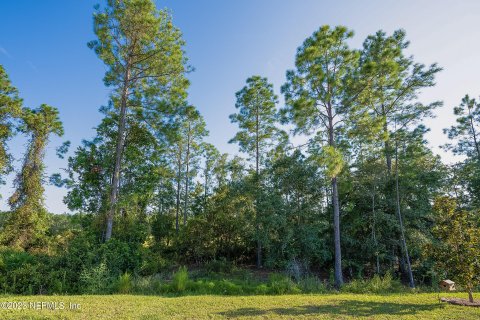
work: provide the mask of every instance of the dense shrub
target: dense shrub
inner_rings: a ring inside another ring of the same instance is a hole
[[[100,245],[97,256],[106,261],[108,269],[109,269],[113,276],[117,276],[126,272],[138,272],[142,266],[142,257],[144,253],[140,245],[141,244],[127,242],[116,239],[112,239],[107,242]]]
[[[127,294],[131,292],[133,284],[132,283],[132,279],[131,275],[127,272],[122,275],[119,276],[115,285],[116,292],[123,294]]]
[[[172,283],[172,287],[175,291],[176,292],[184,292],[187,287],[187,282],[189,281],[189,277],[187,269],[184,265],[174,274]]]
[[[291,279],[291,278],[285,275],[277,273],[272,273],[269,277],[269,284],[271,291],[271,293],[276,294],[296,293],[300,293],[301,291]]]
[[[387,293],[404,291],[405,287],[397,280],[393,279],[390,273],[388,273],[383,277],[378,276],[380,275],[375,275],[373,278],[365,280],[353,280],[342,287],[342,292],[359,293],[383,294]]]
[[[47,293],[49,284],[50,277],[46,274],[49,266],[45,264],[49,262],[44,256],[30,254],[26,252],[7,249],[2,249],[0,252],[0,283],[1,289],[4,293],[25,294],[32,294]]]
[[[98,266],[88,269],[83,270],[80,276],[81,287],[83,293],[92,294],[100,294],[108,292],[111,281],[108,269],[105,262],[101,262]]]
[[[298,286],[302,292],[303,293],[326,293],[328,290],[326,284],[323,282],[318,278],[314,276],[307,276],[307,277],[300,279],[298,283]]]

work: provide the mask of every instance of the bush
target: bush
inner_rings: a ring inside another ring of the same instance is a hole
[[[405,291],[405,287],[397,280],[393,279],[391,274],[387,273],[383,278],[376,274],[372,279],[362,280],[354,280],[350,282],[343,286],[341,290],[342,292],[359,293],[383,294],[388,293],[398,292]]]
[[[81,274],[80,277],[81,288],[83,293],[92,294],[98,294],[107,293],[110,281],[109,271],[105,263],[103,262],[96,267],[89,269],[84,269]]]
[[[216,287],[214,282],[213,281],[203,280],[199,280],[195,281],[189,281],[187,284],[187,291],[196,294],[210,294],[215,293],[215,289]]]
[[[158,275],[151,276],[143,277],[138,277],[132,280],[132,291],[136,293],[148,295],[161,294],[169,291],[168,288],[170,287],[162,282],[162,278]]]
[[[296,293],[300,293],[300,290],[290,278],[282,274],[276,273],[272,273],[269,277],[269,282],[271,293],[276,294]]]
[[[122,275],[119,276],[117,282],[115,286],[117,292],[123,294],[127,294],[131,292],[132,288],[132,279],[131,275],[127,272]]]
[[[63,284],[58,283],[64,281],[61,270],[59,270],[55,264],[56,260],[50,257],[40,254],[33,254],[26,252],[3,248],[0,251],[0,289],[2,293],[23,294],[46,294],[56,292],[63,289]]]
[[[142,262],[142,252],[141,245],[137,243],[132,243],[112,238],[107,242],[100,245],[97,255],[107,262],[107,266],[111,273],[116,276],[124,273],[128,271],[135,273],[141,268]]]
[[[187,269],[184,265],[174,274],[172,284],[173,288],[175,292],[183,292],[187,288],[187,284],[189,280],[189,277]]]
[[[228,273],[232,272],[233,268],[232,269],[233,265],[224,258],[222,258],[218,260],[212,260],[207,262],[204,267],[207,272],[224,273]]]
[[[168,260],[164,258],[159,254],[150,252],[146,252],[144,255],[142,264],[140,269],[139,274],[145,276],[154,275],[162,272],[170,268],[172,263]]]
[[[297,259],[293,258],[295,259],[290,260],[287,265],[286,268],[286,273],[297,282],[300,281],[303,276],[304,276],[306,272],[304,264],[300,263]]]
[[[216,284],[215,288],[217,293],[225,295],[238,295],[243,293],[242,286],[235,283],[229,280],[224,279],[216,283]]]
[[[298,282],[298,285],[302,292],[303,293],[326,293],[328,290],[324,283],[318,278],[314,276],[310,276],[302,279]]]
[[[254,295],[255,294],[260,295],[265,295],[269,293],[269,287],[265,284],[261,284],[255,287]]]

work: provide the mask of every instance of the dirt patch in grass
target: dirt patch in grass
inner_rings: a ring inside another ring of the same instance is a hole
[[[441,301],[456,305],[466,306],[475,307],[480,307],[480,301],[477,300],[473,302],[473,303],[468,300],[460,298],[441,298]]]

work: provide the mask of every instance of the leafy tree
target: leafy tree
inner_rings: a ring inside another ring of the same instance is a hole
[[[108,67],[104,80],[106,85],[113,88],[112,100],[119,113],[118,121],[117,138],[115,145],[115,158],[108,202],[105,239],[110,240],[112,233],[113,220],[118,199],[123,153],[125,146],[127,117],[132,111],[143,116],[144,121],[157,111],[163,114],[163,110],[154,109],[159,107],[158,101],[167,100],[171,105],[175,101],[183,101],[188,82],[183,75],[189,70],[185,65],[186,61],[183,49],[184,44],[179,30],[172,25],[171,17],[168,12],[157,10],[153,1],[149,0],[108,0],[107,5],[103,11],[99,11],[94,14],[94,30],[98,38],[88,44]]]
[[[444,129],[443,132],[448,134],[448,138],[454,140],[458,140],[456,145],[449,144],[445,145],[445,149],[451,149],[454,154],[461,154],[480,161],[480,143],[479,139],[480,121],[480,103],[466,95],[462,100],[462,102],[459,106],[454,108],[453,111],[456,117],[457,125],[449,128],[451,129]]]
[[[460,105],[454,108],[454,113],[457,118],[456,120],[457,124],[449,129],[444,129],[444,132],[448,134],[448,139],[457,140],[457,145],[447,144],[446,149],[451,149],[456,154],[465,155],[470,158],[474,158],[480,161],[480,102],[477,102],[473,97],[472,99],[467,94],[462,100]]]
[[[63,127],[58,115],[58,110],[50,106],[44,104],[35,110],[23,109],[21,130],[25,133],[31,135],[29,145],[24,160],[22,168],[15,181],[16,190],[9,200],[12,212],[4,227],[2,235],[2,242],[16,248],[28,249],[40,245],[43,237],[47,228],[47,213],[43,203],[44,199],[43,175],[45,167],[43,161],[48,140],[51,134],[55,134],[59,136],[63,135]]]
[[[20,117],[22,100],[18,96],[17,89],[13,87],[5,70],[1,64],[0,67],[0,183],[4,183],[3,178],[4,175],[11,171],[11,158],[7,151],[6,141],[14,135],[13,126],[13,119]]]
[[[261,186],[259,178],[261,166],[265,164],[265,157],[274,142],[279,138],[281,131],[277,128],[276,124],[279,119],[276,108],[277,98],[273,91],[273,85],[268,83],[268,80],[259,76],[253,76],[247,79],[247,85],[236,93],[236,107],[240,112],[229,116],[233,123],[238,123],[240,130],[229,143],[238,143],[241,151],[247,153],[253,161],[255,166],[256,191],[257,204],[256,208],[257,252],[256,263],[257,267],[261,267],[262,263],[262,246],[261,242],[259,216],[261,213],[258,207],[258,196]]]
[[[358,53],[348,47],[347,40],[353,36],[353,32],[344,27],[339,26],[333,29],[328,26],[323,26],[304,42],[298,49],[295,61],[296,70],[287,71],[287,82],[282,88],[287,106],[284,111],[287,119],[295,124],[297,133],[316,134],[316,141],[321,144],[317,149],[321,150],[319,157],[320,161],[327,167],[327,174],[331,180],[334,227],[335,269],[335,283],[338,288],[343,284],[341,247],[340,238],[340,210],[338,186],[338,177],[344,165],[344,160],[339,144],[342,133],[342,116],[349,113],[348,107],[353,101],[345,102],[350,95],[351,83],[354,78],[354,71],[358,62]]]
[[[473,291],[476,286],[480,285],[480,231],[478,227],[472,219],[467,211],[457,209],[455,199],[447,197],[440,197],[435,200],[434,209],[436,213],[436,224],[433,231],[438,240],[434,252],[437,265],[443,270],[447,272],[447,276],[458,282],[463,287],[467,290],[469,297],[469,301],[473,303]]]
[[[186,225],[189,209],[190,187],[192,180],[197,174],[199,156],[201,155],[202,140],[208,133],[205,122],[198,111],[192,107],[188,107],[185,112],[185,123],[183,123],[181,132],[184,136],[186,146],[184,162],[185,166],[185,180],[183,224]]]
[[[203,211],[207,210],[206,209],[208,198],[214,190],[215,168],[219,165],[218,163],[221,159],[221,155],[214,145],[207,143],[203,143],[201,147],[203,153],[204,163],[202,173],[204,186],[203,187],[204,192],[203,197]]]
[[[415,63],[412,57],[406,56],[404,51],[408,48],[409,43],[406,39],[406,34],[404,30],[395,30],[391,36],[380,30],[375,35],[371,35],[364,41],[361,53],[357,84],[362,85],[365,81],[369,82],[369,90],[362,90],[357,101],[360,105],[358,113],[368,112],[376,125],[380,128],[379,136],[384,143],[384,148],[387,170],[391,173],[394,150],[392,145],[393,131],[399,129],[404,129],[414,122],[418,122],[423,118],[431,115],[432,109],[437,107],[441,104],[437,102],[427,105],[416,102],[417,96],[421,89],[433,86],[436,74],[442,70],[436,63],[426,68],[423,64]],[[369,126],[373,125],[371,120],[363,123]],[[362,123],[357,121],[356,126]],[[362,128],[371,131],[371,128]]]
[[[480,208],[480,147],[479,143],[480,117],[480,103],[466,95],[462,100],[460,105],[454,108],[454,113],[456,117],[456,125],[452,126],[448,129],[444,129],[444,132],[452,142],[444,145],[444,149],[453,151],[454,154],[466,156],[465,160],[454,165],[451,169],[452,176],[449,185],[454,187],[450,189],[458,201],[460,206],[466,209],[476,208]]]
[[[403,254],[405,255],[409,277],[410,286],[414,288],[414,282],[407,245],[405,239],[398,184],[398,146],[400,137],[397,133],[407,129],[425,117],[430,116],[433,109],[441,105],[440,101],[425,105],[416,101],[419,91],[424,88],[434,86],[435,75],[442,70],[435,63],[427,68],[423,65],[414,62],[412,57],[405,56],[404,51],[409,45],[404,30],[398,30],[388,37],[385,32],[379,31],[374,35],[368,36],[363,45],[358,76],[360,85],[365,81],[369,81],[369,90],[363,90],[359,96],[357,112],[354,131],[361,137],[365,137],[365,130],[368,136],[378,136],[384,143],[384,152],[386,163],[386,168],[389,179],[394,179],[394,185],[395,195],[387,192],[385,196],[395,198],[394,205],[400,227],[400,234]],[[395,160],[395,173],[392,177],[392,156]],[[360,117],[366,114],[370,117]],[[357,121],[365,119],[368,121]]]
[[[134,225],[146,227],[146,219],[148,208],[154,204],[160,184],[169,178],[170,173],[168,167],[164,166],[165,161],[164,152],[165,144],[154,135],[153,130],[135,117],[130,116],[126,124],[126,141],[122,163],[123,174],[119,192],[118,203],[121,210],[118,218],[126,225],[115,226],[118,238],[128,238],[131,242],[134,238],[140,241],[141,235],[134,232],[141,232],[138,228],[133,232]],[[116,142],[118,114],[110,104],[100,110],[106,115],[96,130],[96,136],[91,140],[84,140],[69,160],[66,172],[68,176],[64,180],[56,176],[56,185],[65,185],[70,190],[64,200],[70,209],[93,213],[95,217],[93,228],[99,238],[103,239],[105,219],[104,213],[108,207],[109,191],[115,158],[111,151]]]
[[[319,181],[323,180],[315,162],[303,155],[299,150],[295,150],[291,155],[285,155],[281,158],[276,159],[263,173],[265,181],[265,196],[262,196],[261,201],[267,204],[262,206],[269,209],[263,218],[266,231],[264,242],[265,246],[265,259],[268,266],[280,268],[299,267],[306,272],[313,265],[324,265],[331,257],[331,252],[329,246],[330,242],[327,237],[329,226],[328,212],[324,203],[317,201],[324,197],[324,188],[319,188]]]
[[[190,202],[190,187],[194,178],[197,174],[199,164],[198,162],[202,152],[203,138],[208,135],[205,122],[199,112],[192,106],[187,106],[179,115],[176,125],[177,129],[176,133],[171,136],[170,149],[174,157],[174,164],[176,175],[175,179],[176,189],[176,230],[179,231],[179,222],[181,210],[182,192],[183,190],[183,225],[186,225],[188,213],[190,209],[189,200]]]

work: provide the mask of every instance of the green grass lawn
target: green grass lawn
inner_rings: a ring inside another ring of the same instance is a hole
[[[369,295],[341,294],[330,294],[328,295],[293,295],[271,296],[198,296],[168,297],[125,295],[85,296],[0,296],[0,304],[4,308],[4,302],[25,302],[29,307],[23,310],[0,309],[0,319],[110,319],[114,320],[129,319],[284,319],[298,318],[303,319],[480,319],[480,308],[462,307],[438,303],[437,294]],[[63,302],[64,310],[31,309],[35,302]],[[464,297],[466,294],[442,294],[442,296],[455,296]],[[69,308],[70,304],[79,304],[79,308],[75,310]]]

